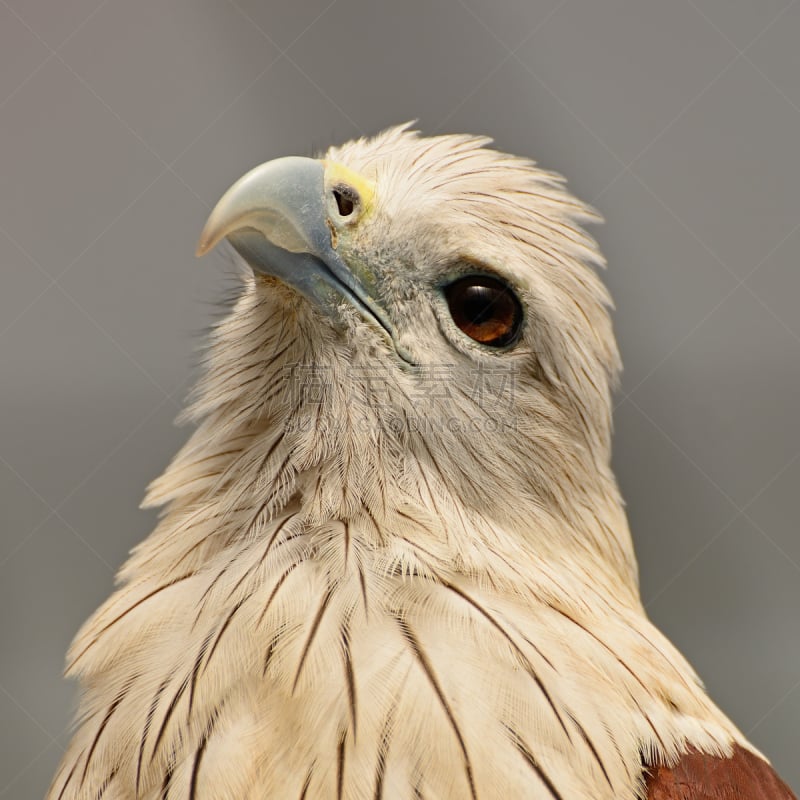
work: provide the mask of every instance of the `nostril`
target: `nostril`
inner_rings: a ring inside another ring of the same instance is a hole
[[[345,217],[349,216],[354,212],[357,197],[353,191],[347,187],[338,187],[332,190],[340,216]]]

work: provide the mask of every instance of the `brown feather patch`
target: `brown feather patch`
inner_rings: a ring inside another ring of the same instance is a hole
[[[647,800],[798,800],[767,762],[736,744],[731,758],[722,758],[695,751],[684,754],[678,763],[671,767],[662,766],[648,767],[647,788]]]

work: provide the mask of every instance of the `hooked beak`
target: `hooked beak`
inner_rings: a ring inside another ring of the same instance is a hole
[[[337,210],[333,192],[345,188],[359,215],[363,216],[371,207],[374,189],[372,183],[341,165],[316,159],[290,156],[267,162],[248,172],[227,190],[211,213],[202,231],[196,253],[200,257],[212,249],[226,237],[254,271],[275,277],[295,288],[318,305],[329,310],[347,299],[367,319],[377,323],[393,339],[393,332],[387,315],[336,250],[335,222],[330,218]]]

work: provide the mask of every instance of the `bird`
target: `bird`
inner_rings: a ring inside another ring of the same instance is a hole
[[[80,680],[81,696],[75,730],[48,792],[50,800],[242,800],[249,798],[364,800],[612,800],[787,800],[796,796],[714,702],[688,662],[648,618],[642,604],[631,532],[611,464],[612,401],[621,366],[611,321],[611,298],[599,276],[605,260],[585,227],[600,216],[568,191],[564,179],[527,158],[501,153],[484,135],[422,135],[410,123],[330,148],[319,157],[285,156],[254,167],[225,191],[201,231],[198,256],[225,242],[237,273],[237,295],[210,335],[203,372],[182,417],[196,426],[186,443],[147,491],[144,506],[163,508],[157,525],[120,569],[117,590],[81,628],[68,653],[67,675]]]

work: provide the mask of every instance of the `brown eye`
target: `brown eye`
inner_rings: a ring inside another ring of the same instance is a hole
[[[481,275],[460,278],[444,288],[444,292],[452,318],[458,328],[475,341],[493,347],[503,347],[513,342],[519,331],[522,320],[522,306],[513,291],[504,283],[492,277]]]

